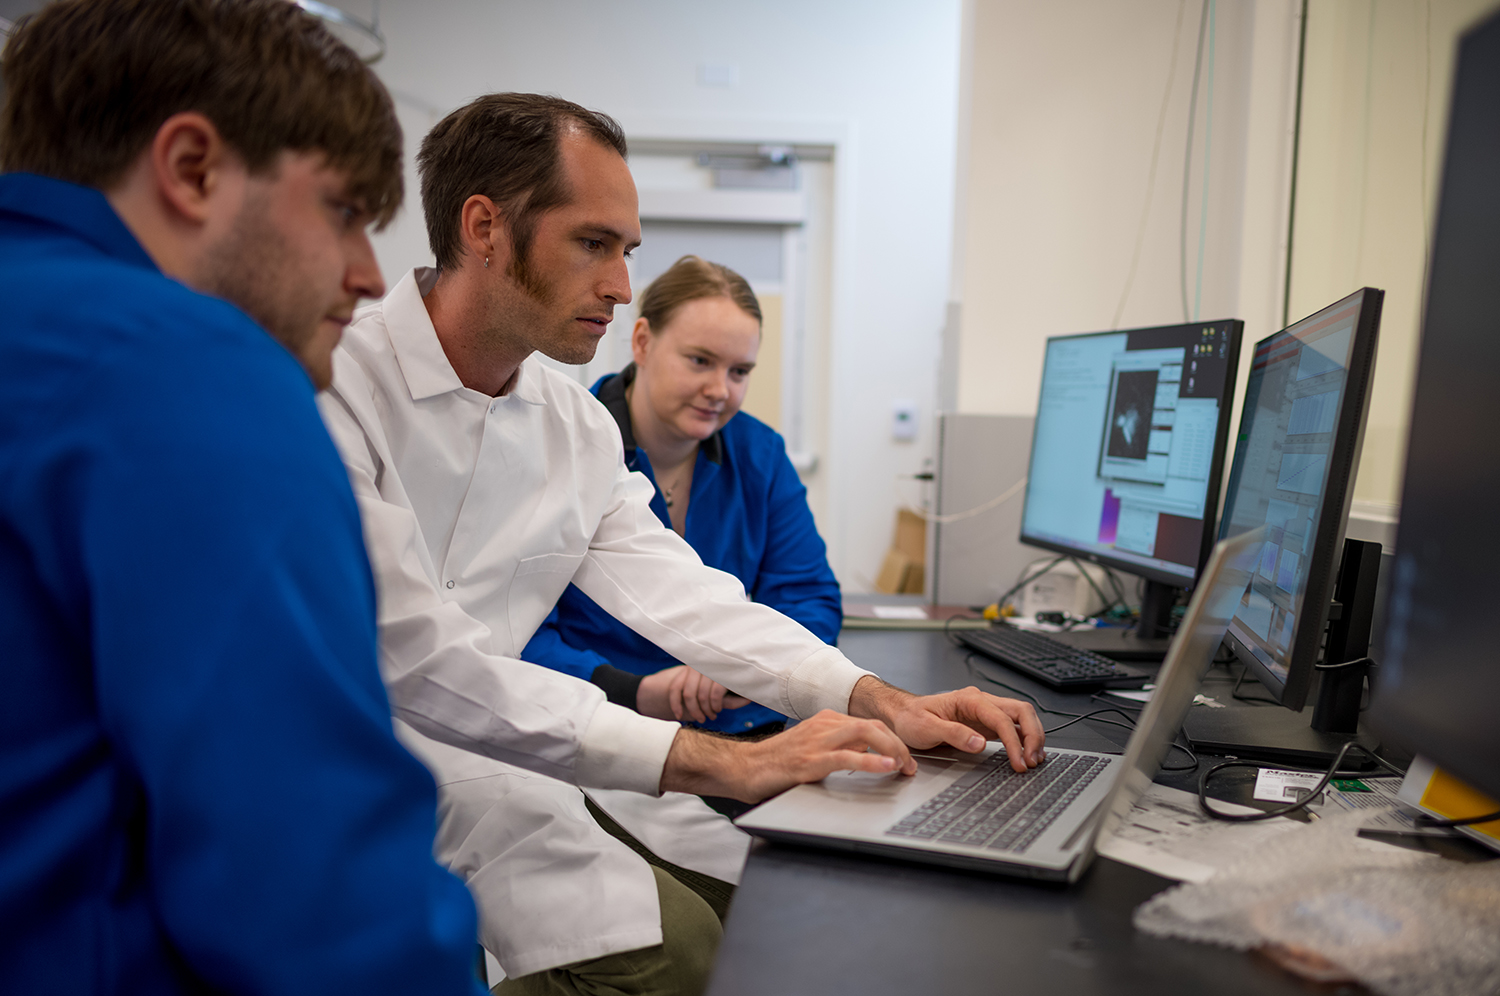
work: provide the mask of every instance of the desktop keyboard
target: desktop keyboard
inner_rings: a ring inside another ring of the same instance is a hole
[[[1106,767],[1105,759],[1076,755],[1054,755],[1026,774],[1013,771],[1004,752],[998,753],[886,830],[887,835],[955,843],[1014,853],[1022,853]]]
[[[1152,679],[1151,672],[1129,667],[1094,653],[1069,646],[1039,633],[998,625],[986,630],[960,630],[952,633],[960,642],[1011,668],[1055,689],[1078,690],[1104,686],[1123,687],[1142,684]]]

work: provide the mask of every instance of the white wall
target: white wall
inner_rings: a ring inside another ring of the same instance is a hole
[[[428,127],[444,113],[482,93],[501,90],[548,91],[615,115],[634,136],[826,142],[835,146],[832,272],[830,276],[826,440],[819,453],[828,509],[820,521],[836,573],[851,591],[868,587],[891,536],[895,505],[906,495],[896,476],[918,471],[930,448],[930,417],[915,444],[890,440],[891,400],[910,397],[931,413],[948,280],[951,238],[960,10],[958,0],[828,0],[815,4],[784,0],[729,4],[679,0],[522,2],[518,0],[387,0],[378,11],[389,52],[376,68],[397,98],[410,154]],[[413,175],[408,169],[409,208],[376,243],[388,280],[427,259]],[[733,66],[738,82],[728,88],[699,85],[701,65]],[[369,16],[358,0],[346,0],[350,12]]]

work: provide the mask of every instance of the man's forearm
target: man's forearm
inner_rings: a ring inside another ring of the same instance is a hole
[[[817,781],[836,770],[859,770],[886,774],[899,768],[913,773],[916,764],[894,733],[878,720],[856,718],[825,710],[776,736],[753,742],[720,737],[689,729],[678,730],[663,768],[659,789],[729,797],[748,802],[757,802],[799,783]]]

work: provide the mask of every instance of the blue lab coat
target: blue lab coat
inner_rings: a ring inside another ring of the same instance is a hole
[[[396,742],[377,664],[374,589],[348,478],[314,406],[314,389],[298,361],[241,312],[163,276],[98,190],[31,175],[0,176],[0,665],[0,991],[19,993],[333,993],[482,992],[472,974],[477,918],[464,885],[434,862],[435,790],[429,774]]]
[[[842,621],[841,595],[806,500],[806,491],[788,457],[779,433],[742,411],[699,447],[691,487],[684,537],[707,565],[738,577],[753,600],[781,611],[830,644],[835,643]],[[610,616],[576,587],[569,585],[554,611],[521,653],[523,659],[595,681],[616,701],[633,708],[639,677],[681,663]],[[613,414],[623,436],[626,465],[656,483],[647,453],[636,446],[623,390],[634,376],[633,364],[620,374],[603,377],[590,389]],[[725,732],[742,732],[786,718],[768,707],[755,704],[724,712],[702,727]],[[650,505],[665,527],[671,528],[669,513],[659,487]]]

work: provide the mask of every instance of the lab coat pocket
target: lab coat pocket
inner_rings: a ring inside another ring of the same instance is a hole
[[[522,559],[518,562],[507,600],[508,618],[517,653],[527,643],[554,606],[580,567],[585,554],[550,553]]]

